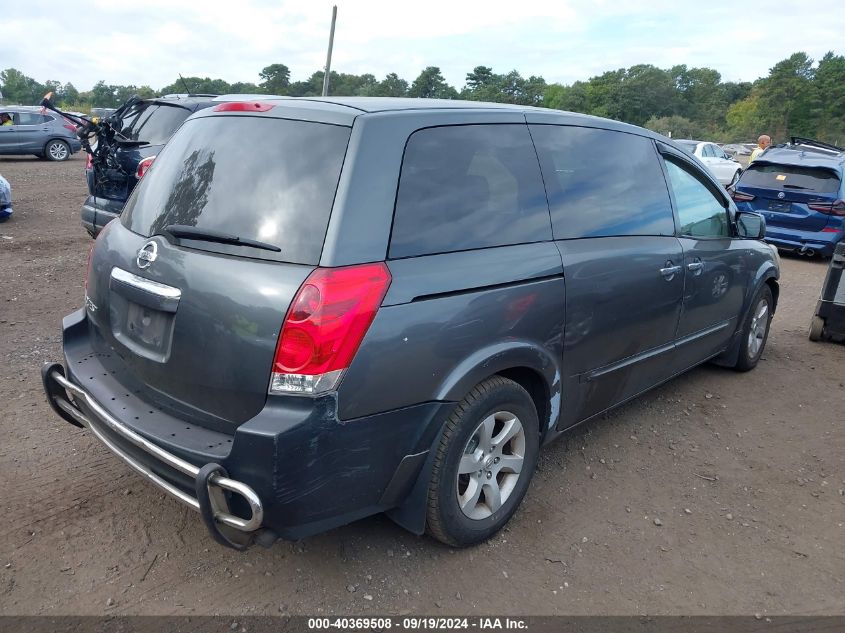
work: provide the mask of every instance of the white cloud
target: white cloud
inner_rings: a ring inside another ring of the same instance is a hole
[[[410,81],[427,65],[439,65],[449,81],[461,88],[466,73],[481,63],[501,72],[517,69],[524,75],[538,74],[550,81],[569,82],[620,67],[649,62],[665,68],[678,63],[717,68],[726,79],[752,80],[766,73],[773,64],[800,49],[817,58],[839,44],[845,21],[840,1],[755,0],[704,4],[696,0],[652,0],[648,3],[622,0],[524,0],[520,2],[435,0],[414,3],[383,0],[340,0],[333,69],[343,72],[384,74],[394,71]],[[258,72],[266,65],[279,62],[289,65],[294,79],[304,79],[324,64],[332,1],[316,0],[306,3],[289,0],[248,0],[238,1],[148,0],[138,3],[122,3],[111,0],[75,0],[72,14],[65,3],[43,0],[7,4],[0,25],[0,67],[15,67],[39,80],[60,79],[87,90],[100,78],[108,83],[165,86],[180,74],[220,77],[229,81],[259,81]]]

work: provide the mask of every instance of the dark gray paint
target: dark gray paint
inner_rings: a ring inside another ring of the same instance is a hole
[[[174,245],[160,236],[148,239],[131,232],[118,222],[112,222],[94,250],[87,293],[98,309],[88,315],[107,345],[115,351],[134,375],[147,386],[149,397],[189,418],[194,418],[217,430],[230,430],[258,413],[265,403],[271,367],[280,328],[291,299],[313,267],[278,263],[269,264],[256,260],[222,255]],[[122,293],[109,288],[112,267],[119,267],[127,271],[183,290],[176,314],[150,310],[153,318],[167,314],[165,328],[172,328],[172,339],[166,333],[161,344],[133,342],[145,350],[139,353],[117,339],[127,336],[128,303]],[[138,250],[150,240],[158,244],[157,260],[146,270],[139,269],[136,260]]]
[[[490,123],[524,123],[522,112],[499,109],[492,111],[465,109],[458,110],[389,112],[362,115],[355,121],[346,160],[341,176],[320,264],[324,266],[339,266],[372,261],[381,261],[386,258],[398,182],[405,145],[408,138],[416,130],[432,126]]]
[[[386,477],[376,488],[380,496],[403,457],[426,450],[417,439],[436,435],[422,426],[443,421],[429,413],[417,418],[418,404],[460,401],[475,384],[499,372],[523,367],[540,381],[544,426],[561,430],[617,404],[736,344],[736,330],[761,282],[778,274],[771,249],[759,242],[735,238],[704,242],[671,236],[558,240],[388,261],[393,279],[388,294],[343,380],[335,398],[266,397],[276,339],[289,302],[312,268],[200,251],[171,244],[156,236],[160,256],[146,271],[137,269],[136,252],[147,240],[114,222],[95,246],[88,292],[98,309],[87,314],[96,348],[119,357],[125,372],[142,385],[139,397],[161,405],[170,415],[220,431],[255,436],[256,448],[238,452],[226,466],[248,473],[250,482],[260,480],[276,449],[261,443],[296,429],[297,452],[307,445],[310,463],[325,463],[329,473],[339,462],[334,452],[343,450],[344,472],[371,472],[375,462]],[[352,133],[320,262],[325,267],[385,260],[404,146],[412,132],[429,126],[488,123],[554,123],[598,127],[659,139],[657,135],[624,124],[578,115],[514,108],[457,104],[447,110],[415,104],[402,110],[390,99],[383,111],[367,112],[369,101],[279,100],[274,110],[249,116],[277,116],[352,125]],[[114,265],[183,290],[173,322],[173,338],[159,362],[133,353],[116,339],[114,322],[126,318],[107,283]],[[311,472],[293,488],[282,472],[275,472],[267,493],[287,502],[305,503],[307,491],[335,486],[337,480]],[[704,263],[702,274],[731,269],[733,284],[720,301],[708,301],[705,282],[688,274],[686,264],[698,258]],[[384,428],[371,415],[392,425],[403,419],[403,427],[391,434],[391,467],[381,463],[374,434]],[[342,428],[369,450],[349,451],[328,440]],[[361,516],[380,507],[368,501],[364,510],[346,507],[344,516]],[[332,525],[333,506],[319,509],[321,525]],[[669,264],[681,266],[678,274],[668,280],[659,272]],[[313,435],[310,419],[317,419],[323,445]],[[735,208],[725,196],[725,205],[732,218]],[[195,116],[227,116],[206,110]],[[709,178],[695,160],[692,166]]]
[[[628,365],[589,380],[588,372],[613,365],[634,356],[673,342],[680,312],[685,277],[681,271],[667,280],[659,271],[663,268],[682,264],[683,254],[679,241],[674,237],[633,236],[559,241],[567,284],[567,309],[566,330],[563,356],[566,402],[563,426],[567,426],[625,399],[667,377],[661,373],[663,359]]]
[[[520,366],[528,367],[544,377],[551,389],[559,373],[560,349],[563,333],[565,291],[560,256],[552,242],[419,257],[388,262],[393,279],[386,299],[338,390],[340,418],[353,418],[429,400],[459,400],[477,383],[509,365],[518,356]],[[443,292],[446,296],[430,297]]]

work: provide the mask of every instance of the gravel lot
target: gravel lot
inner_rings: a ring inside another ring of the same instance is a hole
[[[85,195],[83,154],[59,165],[28,158],[0,158],[0,172],[13,184],[15,219],[0,226],[0,476],[3,488],[0,507],[9,522],[0,539],[0,613],[7,614],[565,614],[845,614],[845,345],[809,343],[806,330],[826,269],[826,263],[784,257],[780,304],[762,363],[748,375],[705,365],[592,424],[577,429],[543,452],[538,473],[520,512],[500,536],[476,548],[458,551],[403,531],[384,517],[374,517],[299,543],[279,542],[270,550],[255,548],[244,554],[220,548],[206,533],[197,516],[143,482],[88,434],[59,420],[45,402],[38,375],[41,362],[60,359],[60,318],[81,305],[87,252],[91,242],[79,223],[78,212]]]

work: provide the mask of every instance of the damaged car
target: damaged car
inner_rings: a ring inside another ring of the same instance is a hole
[[[621,122],[530,107],[473,102],[352,97],[221,101],[188,117],[131,194],[121,215],[102,230],[90,253],[83,305],[62,322],[64,359],[41,369],[47,398],[57,415],[87,430],[147,480],[199,513],[213,538],[232,548],[306,537],[383,511],[406,529],[459,547],[490,538],[511,519],[528,490],[541,447],[567,431],[708,360],[741,372],[755,368],[763,352],[778,298],[779,263],[774,249],[762,242],[766,223],[756,213],[741,213],[703,163],[659,135]]]
[[[110,138],[108,147],[98,155],[97,146],[101,139],[95,137],[92,141],[85,172],[89,195],[84,202],[81,211],[81,223],[91,236],[95,237],[104,226],[119,215],[129,195],[151,165],[159,152],[182,123],[194,112],[214,105],[214,95],[170,95],[149,99],[134,98],[104,118],[100,126]]]

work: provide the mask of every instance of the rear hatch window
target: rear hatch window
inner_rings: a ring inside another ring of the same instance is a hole
[[[839,191],[840,179],[835,172],[821,168],[767,164],[752,164],[742,175],[739,182],[742,186],[788,192],[793,191],[821,194],[834,194]]]
[[[206,231],[219,232],[276,246],[279,252],[237,245],[228,245],[194,240],[184,245],[209,251],[295,263],[316,265],[319,260],[342,164],[351,130],[347,127],[319,123],[250,116],[214,116],[188,120],[160,154],[130,198],[122,215],[124,225],[133,232],[146,236],[161,234],[170,225],[183,225]]]
[[[191,111],[180,106],[151,104],[138,110],[132,110],[123,118],[121,134],[126,140],[144,142],[151,145],[162,145],[166,143],[178,128],[190,115]]]

